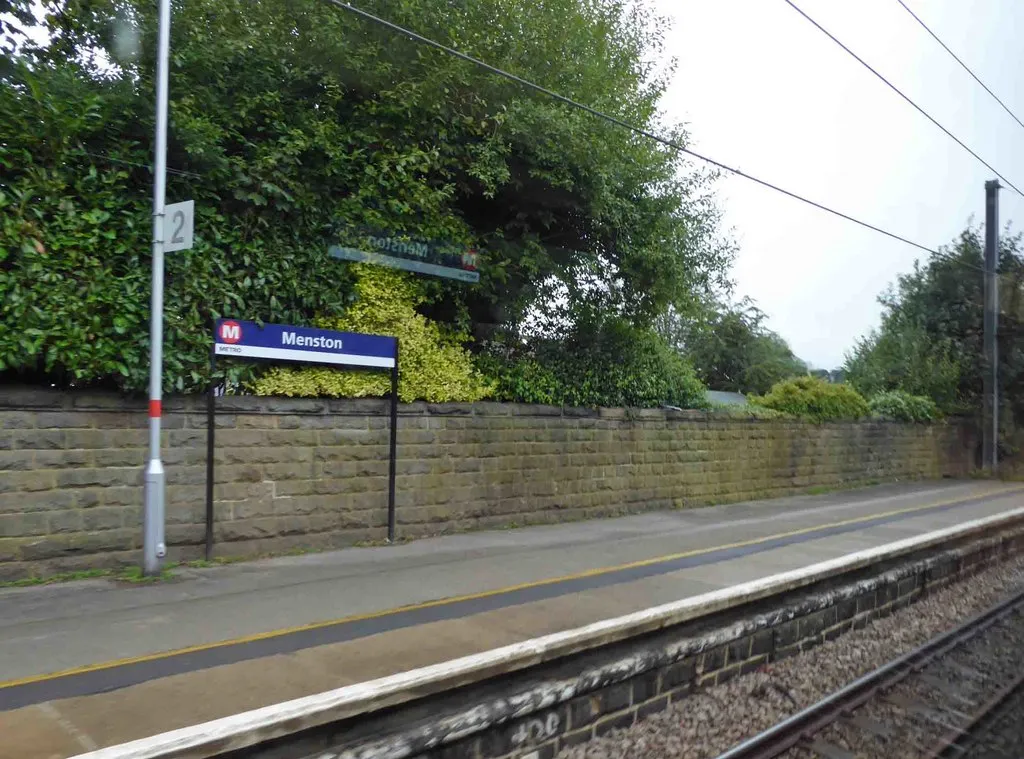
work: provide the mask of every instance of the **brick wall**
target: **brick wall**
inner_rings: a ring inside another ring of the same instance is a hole
[[[566,521],[633,512],[782,495],[812,488],[883,480],[966,475],[973,464],[973,445],[964,427],[867,423],[821,425],[729,419],[692,412],[611,409],[589,410],[484,403],[471,405],[411,404],[400,409],[397,494],[399,538],[459,530]],[[215,500],[217,553],[239,555],[351,545],[385,538],[388,440],[386,404],[378,401],[341,401],[228,397],[218,399]],[[142,474],[147,436],[144,402],[107,395],[4,390],[0,394],[0,579],[137,561],[141,535]],[[167,472],[167,540],[171,560],[200,557],[204,533],[206,417],[203,398],[178,398],[165,401],[164,461]]]

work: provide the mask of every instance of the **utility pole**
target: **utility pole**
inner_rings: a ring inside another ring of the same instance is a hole
[[[161,458],[162,372],[162,345],[164,270],[164,226],[166,177],[166,152],[168,109],[168,70],[171,11],[170,0],[159,0],[158,45],[156,63],[156,114],[154,160],[152,267],[150,342],[151,349],[149,393],[149,458],[144,473],[143,570],[146,575],[158,574],[166,552],[164,536],[165,524],[165,474]]]
[[[984,265],[984,342],[983,407],[983,467],[994,474],[998,471],[999,391],[998,384],[998,352],[997,339],[999,306],[998,279],[998,250],[999,246],[998,213],[998,193],[1000,185],[997,179],[985,182],[986,203]]]

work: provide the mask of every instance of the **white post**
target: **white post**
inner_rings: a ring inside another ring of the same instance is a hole
[[[154,161],[151,321],[150,326],[151,355],[149,393],[149,459],[145,469],[144,516],[143,522],[144,552],[143,571],[147,576],[159,573],[166,550],[164,540],[164,520],[165,474],[161,459],[162,349],[163,296],[164,280],[164,228],[168,102],[168,72],[170,25],[170,0],[159,0],[158,46],[156,64],[156,115]]]

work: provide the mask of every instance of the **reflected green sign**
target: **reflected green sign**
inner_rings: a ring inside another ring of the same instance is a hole
[[[455,246],[402,237],[369,234],[361,237],[362,243],[361,248],[338,244],[330,246],[329,253],[332,257],[344,260],[369,263],[428,275],[448,278],[466,282],[475,283],[479,281],[479,273],[477,269],[477,252],[471,248],[462,249]]]

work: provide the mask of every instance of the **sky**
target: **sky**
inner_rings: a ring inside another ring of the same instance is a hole
[[[796,12],[783,0],[646,0],[651,8],[672,21],[666,36],[666,54],[675,57],[677,68],[663,103],[666,119],[687,124],[694,150],[931,248],[950,243],[972,217],[977,224],[984,220],[984,184],[993,174]],[[816,210],[738,177],[721,179],[716,193],[739,249],[734,271],[738,296],[751,296],[769,316],[768,326],[783,336],[798,356],[819,368],[837,368],[857,339],[879,324],[878,294],[926,253]],[[893,83],[1013,183],[1024,190],[1024,132],[895,0],[794,0],[796,4]],[[1012,31],[1024,29],[1024,3],[1019,0],[905,0],[908,6],[1023,120],[1024,112],[1024,46]],[[1024,199],[1008,188],[1000,193],[1000,223],[1024,220]]]

